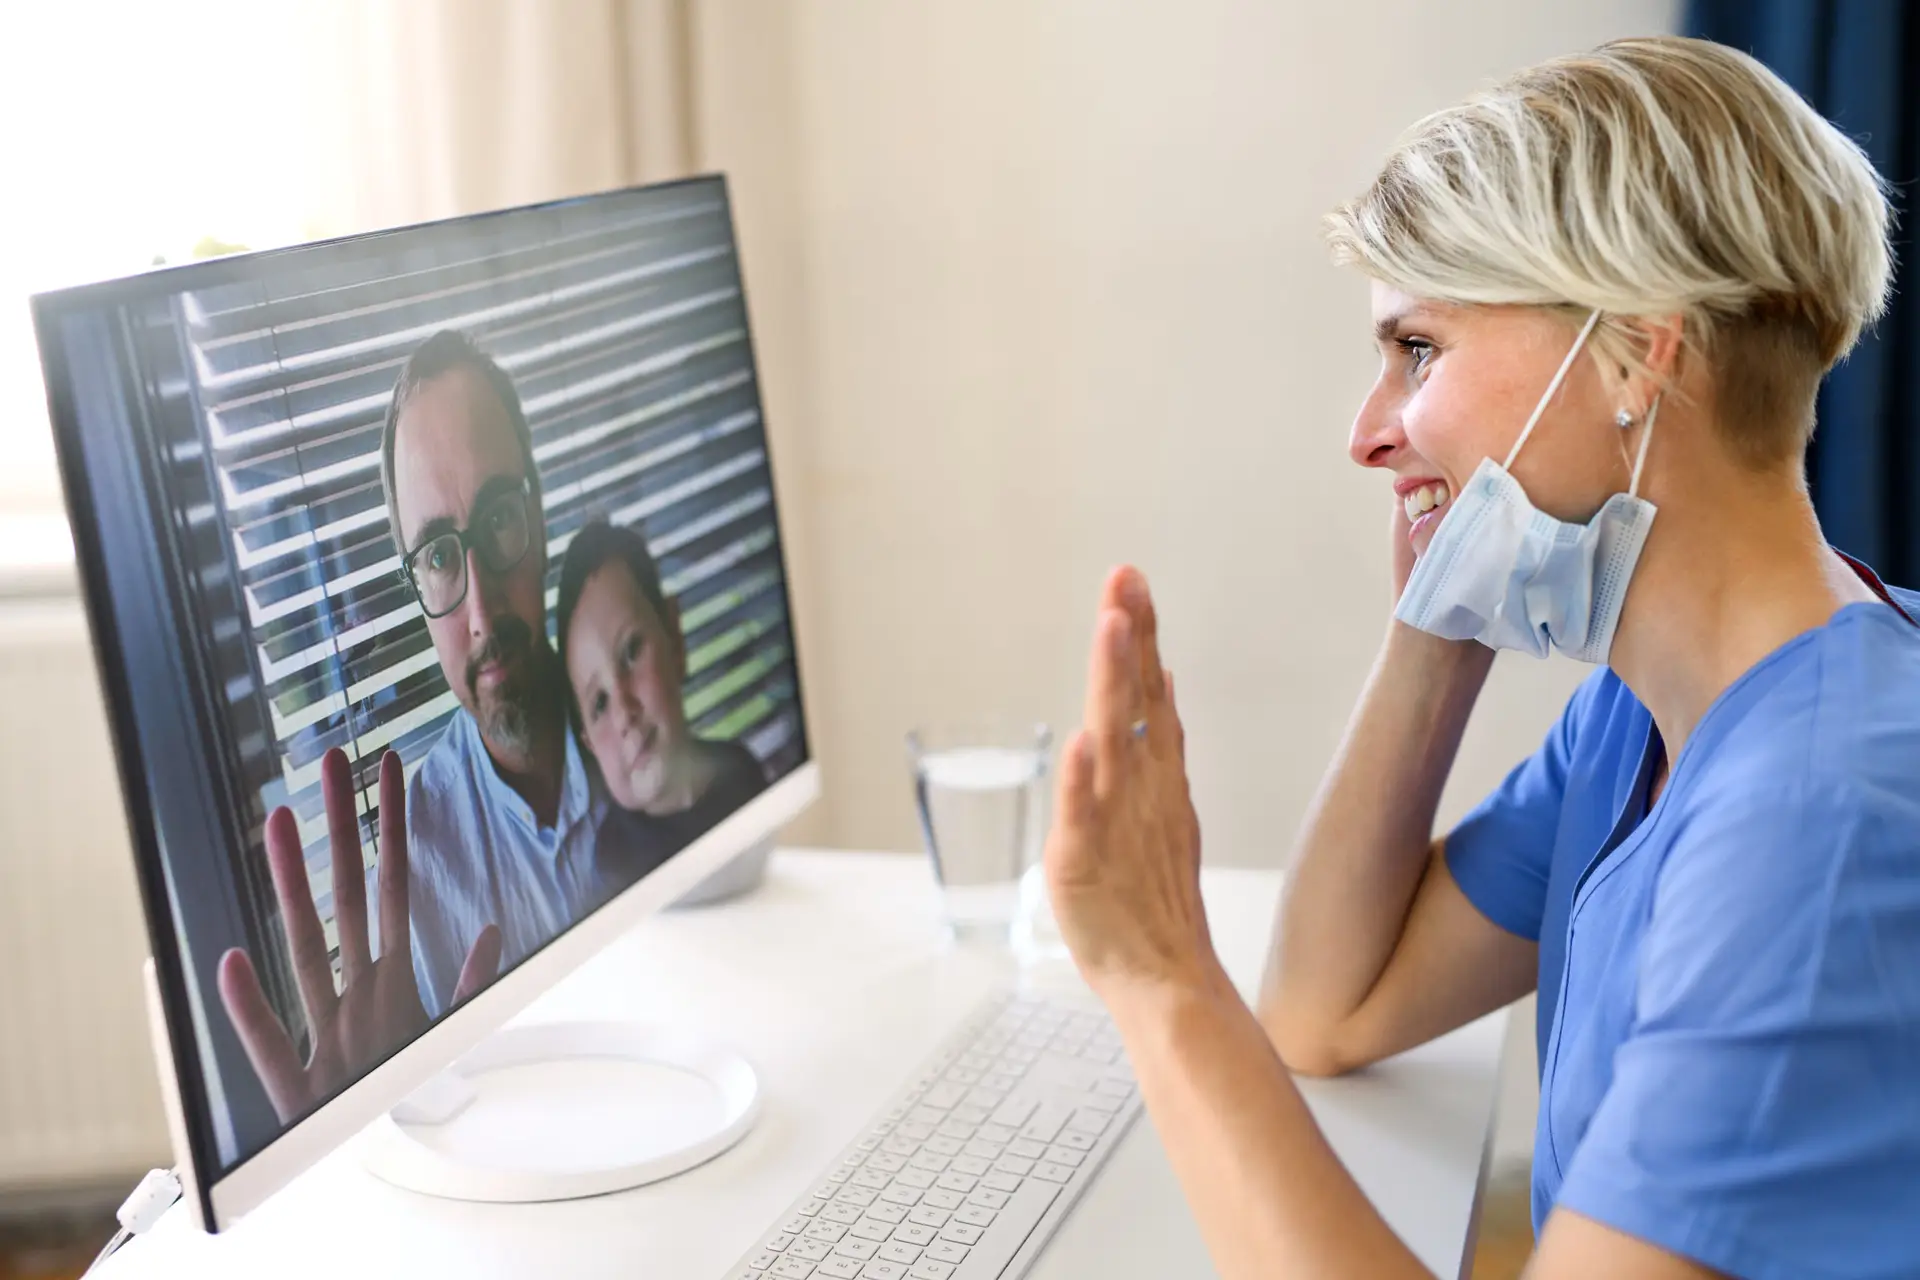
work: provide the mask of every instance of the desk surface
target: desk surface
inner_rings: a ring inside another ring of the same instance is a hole
[[[110,1279],[246,1277],[603,1277],[717,1280],[907,1079],[962,1015],[1009,975],[1004,963],[944,943],[924,858],[785,851],[774,859],[767,884],[743,900],[651,918],[541,999],[522,1020],[627,1017],[699,1028],[743,1051],[762,1073],[763,1114],[742,1143],[702,1167],[653,1186],[585,1201],[499,1206],[446,1201],[397,1190],[364,1173],[351,1149],[335,1153],[221,1237],[200,1236],[180,1211],[122,1250],[102,1272]],[[1336,1150],[1399,1235],[1442,1277],[1464,1273],[1472,1218],[1496,1102],[1504,1013],[1350,1079],[1301,1082],[1314,1114]],[[1030,1274],[1032,1280],[1139,1279],[1214,1275],[1156,1133],[1145,1118],[1136,1123]],[[1257,982],[1279,886],[1278,873],[1209,869],[1203,883],[1216,945],[1243,992]]]

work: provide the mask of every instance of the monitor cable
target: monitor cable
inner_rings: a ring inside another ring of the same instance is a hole
[[[127,1241],[149,1230],[182,1195],[182,1185],[174,1170],[156,1168],[148,1172],[116,1213],[120,1227],[81,1276],[90,1276]]]

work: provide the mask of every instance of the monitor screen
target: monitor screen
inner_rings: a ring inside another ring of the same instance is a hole
[[[64,480],[120,756],[158,972],[175,1044],[183,1111],[203,1181],[212,1182],[808,759],[766,437],[725,183],[713,177],[183,267],[41,297],[35,303]]]

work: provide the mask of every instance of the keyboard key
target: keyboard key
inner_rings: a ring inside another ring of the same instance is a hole
[[[824,1183],[814,1190],[812,1198],[824,1201],[833,1199],[840,1187],[831,1183]]]
[[[970,1251],[968,1247],[950,1241],[940,1240],[927,1247],[925,1258],[955,1265],[964,1262]]]
[[[850,1225],[860,1220],[862,1213],[862,1207],[849,1203],[837,1202],[828,1206],[818,1215],[818,1219],[844,1225]]]
[[[904,1207],[883,1201],[879,1201],[867,1208],[865,1212],[867,1217],[889,1224],[896,1225],[908,1218],[909,1210]]]
[[[950,1157],[961,1154],[964,1148],[963,1140],[957,1140],[951,1137],[937,1136],[925,1142],[925,1150],[940,1155]]]
[[[767,1271],[769,1276],[779,1277],[783,1280],[807,1280],[815,1272],[815,1265],[807,1261],[791,1258],[783,1258]]]
[[[1073,1129],[1098,1134],[1103,1133],[1110,1122],[1110,1117],[1101,1112],[1084,1108],[1076,1111],[1068,1122],[1068,1126]]]
[[[1124,1100],[1132,1094],[1132,1086],[1121,1080],[1110,1078],[1103,1078],[1095,1084],[1095,1092],[1105,1096],[1118,1098]]]
[[[951,1222],[939,1232],[941,1238],[965,1245],[972,1245],[978,1242],[983,1233],[981,1228],[958,1222]]]
[[[884,1190],[892,1180],[887,1172],[876,1169],[863,1169],[853,1176],[853,1184],[877,1191]]]
[[[980,1107],[999,1108],[1007,1101],[1006,1094],[1002,1091],[989,1089],[979,1085],[969,1092],[965,1100],[969,1104]]]
[[[966,1097],[967,1089],[963,1086],[945,1082],[935,1085],[922,1097],[923,1107],[935,1108],[945,1111],[960,1103]],[[946,1117],[942,1117],[937,1123],[943,1122]]]
[[[1084,1098],[1083,1105],[1086,1109],[1111,1115],[1117,1112],[1123,1104],[1120,1100],[1103,1095],[1093,1095]]]
[[[1004,1144],[976,1139],[966,1144],[963,1149],[964,1155],[991,1161],[998,1158],[1004,1153]]]
[[[916,1154],[910,1163],[914,1168],[930,1172],[937,1175],[945,1172],[949,1164],[949,1158],[928,1149]],[[1044,1154],[1044,1147],[1039,1151]]]
[[[905,1276],[906,1266],[888,1261],[876,1261],[866,1265],[860,1273],[861,1280],[901,1280]]]
[[[963,1194],[945,1189],[934,1189],[926,1192],[923,1197],[922,1204],[941,1209],[950,1210],[958,1208],[964,1201]]]
[[[819,1240],[832,1244],[841,1240],[847,1232],[847,1227],[833,1222],[815,1221],[808,1228],[805,1234],[807,1238]]]
[[[1031,1141],[1052,1143],[1074,1114],[1067,1108],[1051,1102],[1037,1109],[1021,1130],[1019,1136]]]
[[[732,1274],[729,1280],[766,1280],[764,1271],[748,1268]]]
[[[772,1266],[780,1258],[776,1252],[762,1251],[752,1256],[748,1261],[748,1266],[757,1271],[763,1271]]]
[[[834,1256],[821,1261],[817,1266],[816,1277],[826,1277],[830,1280],[856,1280],[863,1263],[854,1257]]]
[[[894,1173],[906,1167],[907,1160],[899,1155],[880,1153],[870,1157],[867,1164],[868,1169],[881,1171],[887,1173]],[[870,1182],[862,1185],[872,1185]],[[856,1177],[856,1182],[861,1181]]]
[[[798,1214],[811,1218],[819,1213],[826,1205],[826,1201],[819,1199],[810,1199],[797,1210]]]
[[[937,1138],[928,1140],[931,1142],[943,1139],[963,1143],[975,1135],[977,1125],[950,1120],[936,1129]]]
[[[905,1186],[895,1186],[889,1188],[880,1196],[885,1201],[909,1207],[917,1206],[923,1194],[920,1190]]]
[[[787,1250],[787,1256],[816,1262],[829,1256],[831,1248],[826,1242],[809,1239],[798,1239]]]
[[[976,1066],[964,1066],[956,1064],[947,1071],[945,1078],[946,1082],[954,1085],[963,1086],[963,1091],[978,1084],[984,1071],[988,1069],[987,1060],[977,1058],[973,1060],[981,1064]]]
[[[987,1122],[991,1114],[990,1109],[969,1105],[955,1107],[950,1114],[950,1122],[971,1126],[977,1126]]]
[[[934,1242],[937,1233],[936,1229],[909,1222],[895,1229],[892,1238],[903,1243],[919,1246],[924,1246]]]
[[[871,1189],[863,1187],[849,1187],[842,1190],[837,1198],[837,1202],[863,1207],[872,1203],[877,1198],[878,1193]]]
[[[906,1266],[910,1266],[918,1261],[923,1251],[920,1247],[895,1241],[882,1245],[877,1255],[877,1260],[893,1262]]]
[[[892,1225],[869,1218],[864,1218],[849,1230],[849,1236],[882,1243],[891,1238],[894,1229]]]
[[[934,1125],[916,1121],[910,1121],[899,1124],[895,1132],[896,1136],[916,1142],[923,1142],[934,1135],[935,1130]],[[938,1122],[944,1122],[946,1117],[942,1115]]]
[[[920,1149],[919,1142],[902,1136],[897,1133],[885,1140],[881,1149],[886,1154],[899,1157],[909,1157]]]
[[[1007,1144],[1007,1154],[1028,1159],[1040,1159],[1044,1157],[1046,1148],[1044,1144],[1037,1143],[1027,1139],[1020,1139]]]
[[[923,1103],[909,1113],[909,1122],[926,1128],[930,1134],[933,1127],[945,1122],[947,1117],[945,1108],[936,1108]],[[902,1125],[900,1130],[905,1131],[906,1126]]]
[[[1066,1146],[1056,1144],[1045,1149],[1044,1157],[1047,1161],[1075,1169],[1079,1168],[1085,1157],[1083,1152]]]
[[[999,1172],[1011,1174],[1023,1177],[1030,1173],[1035,1165],[1033,1160],[1012,1156],[1004,1156],[994,1164],[994,1169]]]
[[[776,1234],[768,1239],[765,1246],[768,1252],[778,1253],[785,1251],[795,1238],[794,1234],[786,1232],[784,1228],[782,1233]],[[802,1230],[809,1224],[803,1222]]]
[[[963,1194],[972,1191],[977,1184],[977,1177],[953,1172],[948,1172],[937,1179],[936,1185],[942,1189],[959,1192]]]
[[[920,1190],[931,1189],[934,1185],[936,1174],[920,1169],[909,1168],[902,1171],[894,1177],[894,1186],[905,1186]]]
[[[1097,1135],[1068,1130],[1060,1134],[1057,1140],[1059,1145],[1068,1148],[1081,1151],[1090,1151],[1097,1143]]]
[[[946,1224],[952,1215],[947,1211],[924,1205],[911,1211],[910,1218],[912,1223],[937,1230]]]
[[[977,1189],[968,1196],[969,1202],[991,1209],[999,1209],[1005,1207],[1011,1197],[1006,1193],[983,1187]]]
[[[1003,1144],[1013,1140],[1017,1135],[1017,1127],[1010,1127],[996,1122],[982,1126],[976,1135],[977,1139],[985,1142]]]
[[[872,1260],[877,1255],[878,1245],[871,1241],[852,1237],[842,1240],[835,1246],[834,1253],[857,1259],[863,1262]]]
[[[1074,1170],[1063,1165],[1043,1161],[1035,1165],[1031,1176],[1053,1183],[1064,1184],[1071,1179]]]
[[[990,1189],[1005,1192],[1010,1194],[1018,1190],[1021,1184],[1021,1178],[1004,1172],[993,1172],[985,1176],[982,1180],[983,1184]]]
[[[843,1184],[849,1180],[851,1173],[847,1168],[839,1168],[829,1175],[827,1181],[832,1184]]]
[[[1006,1093],[1012,1091],[1019,1083],[1018,1077],[1002,1073],[995,1072],[984,1075],[978,1088]]]
[[[952,1264],[924,1258],[907,1271],[908,1280],[950,1280],[956,1269]]]
[[[965,1206],[954,1213],[953,1220],[984,1229],[992,1224],[996,1216],[996,1212],[981,1206]]]

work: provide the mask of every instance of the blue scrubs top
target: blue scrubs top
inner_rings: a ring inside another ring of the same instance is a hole
[[[1577,691],[1543,745],[1447,837],[1448,868],[1475,907],[1505,930],[1539,942],[1539,1056],[1542,1090],[1531,1187],[1536,1233],[1557,1204],[1719,1270],[1746,1277],[1920,1277],[1920,625],[1920,594],[1893,591],[1884,602],[1854,604],[1773,652],[1721,693],[1684,746],[1653,809],[1645,803],[1660,748],[1649,713],[1609,669],[1599,670]]]

